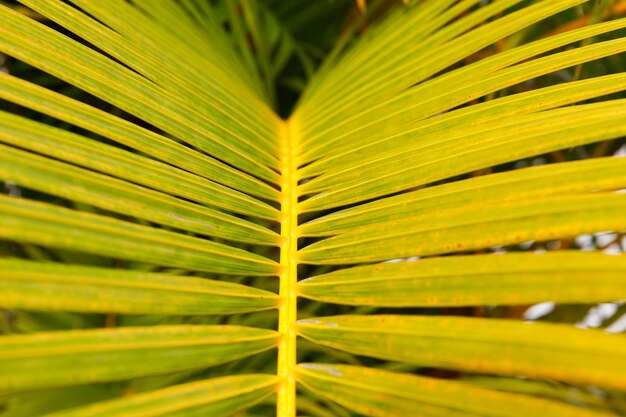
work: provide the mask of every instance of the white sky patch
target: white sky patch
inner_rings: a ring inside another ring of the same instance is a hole
[[[602,250],[603,253],[613,255],[619,255],[623,253],[619,244],[613,244],[603,249],[605,250]]]
[[[613,316],[617,312],[618,306],[616,303],[601,303],[596,306],[591,308],[586,315],[580,322],[576,324],[576,327],[583,328],[595,328],[600,327],[605,320]]]
[[[403,262],[406,260],[403,258],[399,258],[401,259],[394,259],[385,261],[382,263],[396,263]]]
[[[604,330],[610,333],[621,333],[625,331],[626,331],[626,314],[624,314]]]
[[[575,239],[577,245],[584,251],[590,251],[595,250],[595,246],[593,245],[592,236],[588,234],[583,235],[579,236]]]
[[[523,317],[526,320],[536,320],[550,313],[554,310],[555,306],[555,302],[544,302],[542,303],[536,304],[530,307],[524,312]]]
[[[599,246],[605,246],[614,241],[618,234],[614,233],[602,233],[600,234],[596,234],[596,239]]]
[[[420,259],[420,256],[411,256],[413,257],[403,258],[393,259],[381,262],[384,263],[391,263],[410,262],[414,262]]]

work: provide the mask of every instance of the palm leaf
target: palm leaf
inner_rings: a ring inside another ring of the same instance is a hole
[[[9,308],[34,309],[87,312],[110,312],[128,314],[229,314],[275,308],[278,300],[275,294],[247,286],[214,280],[150,273],[146,273],[79,266],[32,262],[14,259],[0,259],[0,285],[3,295],[3,306]]]
[[[298,333],[310,340],[353,353],[385,359],[446,368],[500,374],[521,374],[536,377],[592,384],[623,389],[624,382],[621,376],[626,366],[626,352],[623,336],[607,334],[592,329],[582,330],[554,324],[527,323],[512,321],[476,318],[454,317],[433,317],[389,315],[353,316],[346,315],[299,320]],[[602,367],[609,357],[612,367]]]
[[[211,380],[185,384],[148,393],[96,404],[92,406],[80,407],[68,413],[50,414],[52,416],[110,417],[128,415],[158,416],[165,415],[203,416],[209,414],[213,416],[227,416],[250,407],[268,396],[276,389],[277,377],[269,375],[244,375],[228,377],[216,378]]]
[[[599,253],[603,247],[616,248],[626,227],[626,159],[612,157],[626,131],[624,18],[601,21],[608,10],[618,10],[621,3],[562,0],[441,1],[361,2],[346,17],[333,51],[325,51],[329,33],[302,32],[297,21],[321,29],[322,6],[299,0],[288,5],[273,1],[126,0],[19,0],[30,9],[0,5],[0,51],[13,59],[0,73],[0,176],[7,190],[0,195],[0,399],[7,409],[1,415],[107,416],[270,415],[296,417],[296,411],[318,417],[445,415],[458,416],[568,415],[607,416],[624,412],[626,357],[624,336],[572,326],[571,312],[587,311],[593,304],[623,300],[624,256]],[[529,303],[559,302],[565,323],[530,323],[517,319]],[[610,232],[611,242],[595,244],[595,253],[581,253],[576,238],[601,239],[597,232]],[[562,30],[576,12],[583,12],[590,24]],[[306,85],[287,120],[280,117],[301,85]],[[547,387],[550,383],[574,388],[567,396]],[[574,152],[600,157],[577,161]],[[59,393],[75,392],[73,400],[58,399]],[[19,409],[26,395],[36,405]],[[346,11],[344,2],[323,9]],[[571,82],[556,81],[571,70]]]
[[[41,333],[32,335],[5,336],[0,343],[2,380],[0,390],[7,391],[83,384],[89,382],[112,381],[202,367],[243,357],[274,347],[278,336],[274,331],[233,326],[154,326],[156,327],[81,331]]]
[[[613,298],[621,298],[622,280],[626,266],[625,259],[604,254],[568,252],[538,255],[529,253],[473,256],[455,256],[424,259],[418,262],[384,263],[345,269],[305,279],[298,283],[298,292],[303,297],[328,302],[353,305],[366,305],[386,307],[462,306],[498,304],[512,305],[537,303],[547,300],[565,303],[603,301]]]
[[[170,231],[135,224],[95,214],[70,210],[49,204],[2,196],[0,200],[1,226],[0,237],[26,243],[49,245],[53,247],[81,251],[170,266],[231,274],[246,273],[265,275],[275,274],[278,265],[268,259],[245,251],[195,237],[181,235]]]
[[[375,369],[344,365],[316,364],[305,363],[298,365],[297,374],[303,385],[320,395],[331,399],[367,415],[378,416],[387,416],[408,415],[415,412],[425,416],[491,416],[495,417],[525,415],[566,416],[574,414],[582,416],[606,416],[611,415],[600,411],[581,410],[573,406],[547,400],[488,390],[460,383],[397,373]]]

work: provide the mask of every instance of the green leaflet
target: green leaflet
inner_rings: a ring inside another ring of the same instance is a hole
[[[469,384],[355,366],[317,363],[299,364],[296,371],[299,382],[318,395],[327,398],[361,414],[376,417],[409,417],[413,416],[436,417],[442,416],[459,417],[479,416],[492,417],[544,416],[549,417],[564,416],[607,417],[613,415],[602,411],[585,410],[565,403],[473,387]]]
[[[191,232],[243,242],[265,245],[278,245],[279,237],[276,233],[250,222],[197,204],[193,204],[156,191],[50,159],[9,147],[0,144],[0,152],[5,154],[0,162],[0,176],[19,185],[64,198],[81,202],[124,215],[136,217]]]
[[[301,171],[301,176],[305,177],[340,172],[353,165],[360,164],[363,159],[370,160],[382,153],[385,157],[394,154],[401,154],[419,145],[418,141],[426,137],[433,137],[436,133],[440,140],[454,136],[456,129],[475,128],[481,126],[486,129],[488,125],[506,118],[516,117],[583,101],[592,98],[624,90],[626,77],[622,72],[585,80],[574,81],[511,95],[460,108],[432,117],[423,118],[430,114],[419,111],[431,111],[429,106],[418,108],[416,115],[409,111],[399,113],[392,120],[376,119],[370,129],[358,132],[354,131],[336,144],[337,152],[318,160],[304,167]],[[369,138],[368,142],[347,140],[355,133],[366,134]],[[416,100],[413,98],[405,103],[404,109]],[[455,102],[444,104],[443,110],[450,110],[449,105]],[[527,75],[529,71],[516,71],[513,73]],[[460,97],[465,98],[467,91],[460,91]],[[449,99],[454,94],[449,94],[441,98]],[[625,18],[621,24],[626,25]],[[414,116],[418,120],[410,120]]]
[[[265,104],[268,98],[263,96],[258,74],[244,68],[240,59],[231,46],[230,42],[211,6],[206,7],[209,26],[208,31],[198,30],[194,16],[190,16],[176,3],[172,3],[165,0],[138,0],[132,4],[113,0],[107,4],[108,9],[97,3],[74,0],[71,2],[93,14],[122,35],[128,43],[140,44],[148,49],[147,54],[152,55],[159,61],[163,61],[164,65],[174,65],[176,72],[182,72],[189,83],[199,83],[199,87],[213,93],[220,92],[219,98],[232,105],[238,104],[237,110],[254,114],[252,107],[270,117],[275,116]],[[165,49],[169,55],[165,57],[159,53]],[[202,77],[208,73],[212,77]],[[131,20],[125,16],[132,16]]]
[[[333,127],[352,116],[368,110],[374,105],[378,105],[398,95],[405,89],[417,84],[458,61],[511,34],[546,17],[585,1],[583,0],[547,0],[506,15],[473,30],[469,30],[490,15],[482,10],[470,15],[465,19],[460,19],[457,23],[463,29],[454,31],[449,24],[442,33],[437,33],[432,37],[445,36],[447,42],[440,45],[436,41],[429,44],[430,38],[421,42],[430,46],[414,54],[405,70],[399,74],[393,71],[388,71],[388,78],[382,77],[372,80],[370,88],[354,95],[344,93],[334,106],[322,106],[322,112],[333,109],[318,124],[322,125],[322,132],[331,132]],[[308,146],[302,157],[303,162],[309,162],[314,158],[328,154],[328,148],[323,148],[328,141],[328,135],[315,138],[306,128],[307,121],[316,117],[312,115],[301,116],[297,108],[294,115],[303,126],[303,135]],[[500,5],[493,5],[491,9],[495,15]],[[452,32],[453,36],[448,39],[446,31]],[[500,2],[506,6],[517,2]]]
[[[540,381],[521,378],[510,378],[490,376],[470,376],[461,378],[461,382],[466,382],[479,387],[501,391],[537,396],[568,402],[572,404],[583,404],[601,407],[606,406],[606,402],[601,396],[597,396],[594,392],[586,387],[576,388],[566,384],[555,384],[554,381]]]
[[[0,391],[13,391],[121,380],[137,377],[201,368],[229,361],[272,348],[276,345],[278,334],[273,331],[235,326],[189,326],[181,325],[89,330],[62,332],[39,333],[32,335],[7,336],[0,338]]]
[[[21,417],[42,416],[51,412],[65,408],[78,407],[92,402],[103,401],[119,396],[122,392],[125,382],[112,382],[114,383],[94,384],[43,389],[34,392],[30,391],[19,392],[1,396],[4,408],[1,415],[4,417]]]
[[[507,0],[478,9],[460,18],[454,22],[449,22],[439,30],[407,47],[402,48],[401,42],[395,42],[400,47],[396,50],[394,44],[389,45],[387,52],[397,52],[391,55],[377,54],[386,61],[377,62],[381,72],[372,71],[377,77],[369,78],[368,73],[360,74],[360,78],[366,78],[367,82],[359,85],[359,76],[354,77],[348,88],[333,90],[342,94],[333,103],[317,102],[310,103],[321,107],[306,115],[303,131],[306,135],[308,144],[310,130],[308,124],[314,128],[320,126],[324,130],[346,118],[363,111],[373,104],[378,104],[423,80],[474,52],[549,15],[582,2],[581,0],[571,0],[542,2],[527,8],[522,12],[512,13],[471,30],[476,26],[505,9],[519,2],[518,0]],[[449,19],[462,14],[476,2],[466,0],[441,14]],[[428,13],[418,24],[429,25],[433,22],[443,23],[435,13]],[[368,39],[370,45],[381,39],[385,42],[387,37],[381,36]],[[412,52],[402,60],[398,60],[405,48]],[[300,117],[299,108],[294,114]],[[361,88],[350,88],[355,84]],[[416,30],[411,27],[408,31]]]
[[[150,417],[164,416],[173,417],[196,417],[207,416],[216,417],[229,416],[246,409],[267,397],[275,391],[278,381],[277,376],[256,374],[222,377],[209,380],[183,384],[147,393],[135,395],[51,414],[45,417],[119,417],[123,416]]]
[[[243,88],[241,81],[236,85],[224,69],[216,66],[213,60],[228,61],[225,55],[215,50],[212,59],[203,59],[204,74],[194,70],[188,62],[194,59],[191,53],[185,54],[186,61],[174,61],[160,52],[167,42],[168,34],[156,32],[160,28],[140,13],[133,7],[115,0],[111,0],[106,7],[99,7],[87,2],[74,1],[82,8],[98,16],[100,20],[122,30],[129,29],[136,35],[152,33],[163,43],[159,46],[152,38],[140,44],[109,29],[77,10],[56,0],[43,2],[39,0],[23,0],[27,5],[104,50],[155,82],[165,89],[176,94],[197,111],[201,112],[216,131],[219,140],[228,137],[246,143],[254,153],[260,154],[258,159],[264,159],[268,152],[275,149],[273,126],[276,117],[265,109],[256,115],[251,114],[249,106],[255,105],[262,109],[263,103],[255,99],[247,88]],[[225,96],[223,90],[226,86],[238,95]],[[241,104],[242,97],[246,99],[248,106]],[[135,21],[134,25],[127,25],[128,20]],[[188,27],[189,24],[181,23],[180,27]],[[180,73],[189,75],[181,78]],[[268,158],[270,162],[276,158]]]
[[[424,2],[406,10],[402,13],[391,14],[378,27],[374,27],[368,35],[358,39],[356,43],[325,77],[324,84],[313,90],[313,94],[305,95],[294,115],[304,111],[308,116],[303,121],[303,133],[308,133],[308,124],[316,125],[324,116],[329,117],[335,109],[345,110],[340,104],[345,105],[347,94],[352,100],[352,104],[357,106],[354,97],[361,98],[377,88],[376,81],[381,82],[404,76],[416,66],[413,60],[420,52],[444,41],[440,39],[433,39],[433,34],[444,27],[472,6],[478,0],[466,0],[450,7],[455,2],[451,0],[441,0],[436,2]],[[507,0],[501,3],[511,4],[520,0]],[[501,4],[497,4],[496,8],[501,8]],[[493,6],[485,8],[493,10]]]
[[[358,150],[365,149],[399,136],[405,137],[417,129],[413,126],[437,124],[445,121],[458,119],[458,116],[477,111],[491,109],[492,117],[503,111],[518,112],[524,108],[499,108],[504,103],[515,101],[518,94],[497,99],[495,107],[491,101],[459,109],[429,121],[423,120],[455,107],[468,101],[544,74],[621,51],[619,42],[587,46],[523,62],[535,56],[589,37],[623,28],[626,24],[626,19],[619,19],[573,30],[523,45],[449,72],[409,89],[385,102],[378,103],[353,116],[342,119],[327,129],[328,137],[322,136],[313,141],[333,145],[333,152],[303,169],[303,175],[315,175],[327,159],[339,159]],[[325,150],[314,143],[306,150],[312,157],[319,158]],[[522,95],[558,90],[560,86],[548,86],[547,90],[539,89]],[[538,98],[534,105],[540,107],[544,104]],[[370,137],[368,141],[358,140],[364,135]],[[404,142],[397,140],[397,147]]]
[[[241,146],[242,142],[235,140],[228,142],[219,137],[220,132],[207,122],[203,122],[204,118],[197,108],[193,108],[176,95],[159,88],[141,76],[87,47],[2,6],[0,12],[4,24],[0,31],[0,50],[18,58],[71,83],[111,103],[222,160],[271,182],[276,182],[279,178],[275,171],[255,160],[250,151]]]
[[[454,210],[461,206],[465,209],[488,204],[500,204],[552,196],[589,193],[593,191],[614,190],[626,187],[626,158],[608,157],[538,166],[483,176],[427,188],[379,200],[323,216],[302,224],[298,228],[300,236],[326,236],[353,231],[361,227],[418,215],[435,215],[447,210]]]
[[[626,381],[623,377],[626,367],[626,338],[622,335],[610,334],[594,329],[579,329],[564,325],[466,317],[387,315],[359,316],[355,315],[306,319],[298,321],[298,331],[300,335],[314,342],[355,354],[431,367],[498,374],[510,374],[595,385],[607,388],[625,389]]]
[[[276,308],[279,299],[273,293],[242,285],[201,278],[69,265],[33,262],[14,259],[0,259],[0,307],[11,309],[113,313],[131,314],[197,315],[220,314],[231,314]]]
[[[320,103],[331,98],[337,89],[346,89],[354,86],[362,80],[363,76],[372,73],[380,76],[377,72],[380,67],[386,65],[388,61],[405,52],[409,55],[424,41],[425,37],[441,27],[442,11],[449,7],[454,1],[448,0],[437,2],[421,3],[415,7],[402,9],[398,8],[389,12],[385,19],[373,23],[369,28],[366,36],[356,38],[350,48],[345,51],[340,59],[336,59],[331,67],[324,63],[324,71],[317,73],[302,94],[302,102],[299,106],[301,112],[310,104],[316,101]],[[465,0],[465,9],[477,0]],[[358,75],[349,78],[348,74]]]
[[[135,260],[159,265],[230,274],[255,275],[277,275],[277,264],[269,259],[235,248],[202,239],[89,213],[76,211],[44,203],[12,197],[0,196],[0,237],[19,242],[37,244],[124,259]]]
[[[425,135],[409,150],[405,149],[403,155],[378,155],[347,168],[341,172],[318,177],[299,187],[300,195],[322,191],[301,203],[300,210],[311,211],[340,206],[386,195],[472,171],[561,149],[619,137],[626,133],[626,100],[614,100],[606,102],[574,106],[541,112],[521,117],[507,118],[490,125],[457,130],[448,136]]]
[[[224,164],[217,164],[215,160],[147,129],[65,96],[4,73],[0,73],[0,97],[86,129],[119,143],[140,151],[148,155],[216,182],[230,186],[240,191],[268,199],[277,200],[278,194],[275,189],[243,173]],[[211,202],[219,205],[219,200]],[[227,199],[223,204],[230,204]]]
[[[0,112],[0,141],[38,153],[98,171],[168,193],[202,203],[273,220],[278,217],[277,210],[260,200],[160,162],[56,128],[5,112]]]
[[[419,306],[464,306],[496,304],[531,304],[548,300],[559,303],[589,303],[626,298],[623,279],[626,274],[626,256],[605,255],[600,253],[582,253],[573,251],[541,254],[527,253],[519,254],[456,256],[424,259],[410,262],[386,263],[343,269],[298,282],[298,292],[300,296],[325,302],[362,306],[366,305],[396,307]]]
[[[591,195],[535,199],[530,201],[514,202],[485,207],[477,206],[452,210],[426,216],[412,216],[393,221],[378,223],[314,243],[299,251],[299,258],[302,263],[325,264],[341,264],[380,261],[409,257],[457,252],[501,245],[516,244],[533,240],[546,240],[566,238],[602,230],[621,230],[626,228],[626,217],[622,216],[626,208],[626,195],[597,193]]]

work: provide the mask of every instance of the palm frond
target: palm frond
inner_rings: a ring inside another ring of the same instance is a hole
[[[573,0],[459,0],[315,4],[306,1],[168,0],[20,0],[27,8],[0,5],[0,61],[0,180],[0,376],[0,417],[67,416],[295,416],[302,413],[316,417],[395,416],[612,416],[626,411],[626,347],[624,336],[585,327],[584,315],[612,302],[613,318],[596,326],[618,332],[623,303],[626,158],[615,157],[626,135],[625,18],[618,18],[622,2]],[[558,302],[553,318],[520,321],[529,304]],[[596,243],[579,244],[581,235]]]

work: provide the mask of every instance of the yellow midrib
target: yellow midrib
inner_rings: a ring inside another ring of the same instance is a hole
[[[296,294],[297,274],[297,228],[298,224],[297,213],[297,159],[295,154],[297,147],[297,135],[294,134],[293,123],[283,121],[280,132],[281,188],[281,234],[280,259],[280,282],[279,295],[281,300],[278,330],[281,336],[278,348],[278,364],[277,373],[281,380],[277,400],[277,417],[296,417],[296,390],[295,386],[296,344],[295,324],[297,317],[297,298]]]

